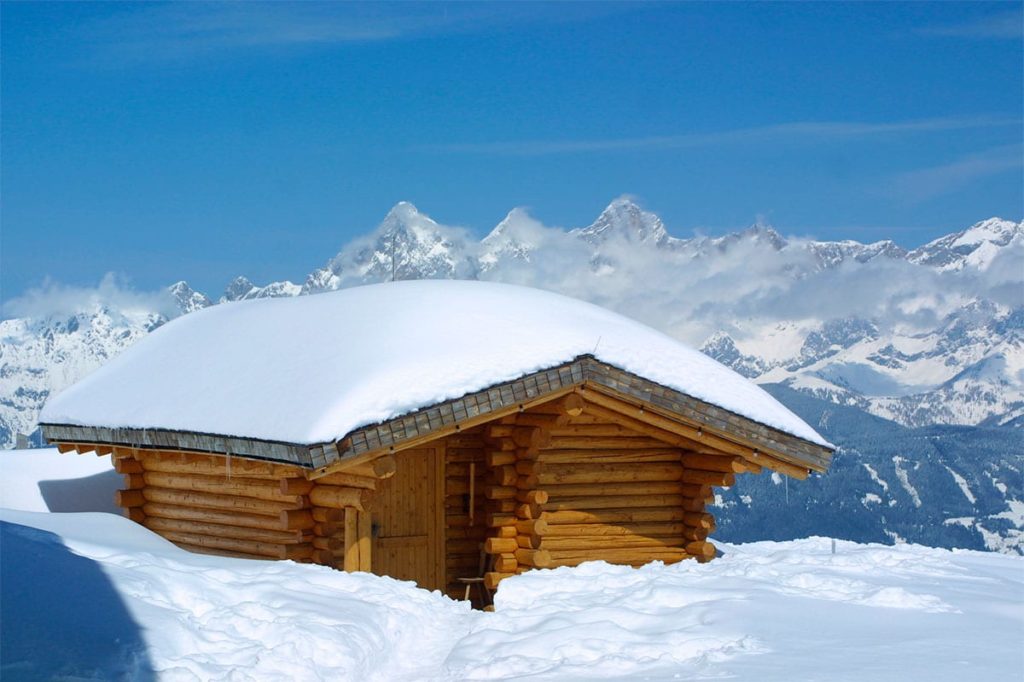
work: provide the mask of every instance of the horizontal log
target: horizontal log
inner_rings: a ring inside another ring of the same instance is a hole
[[[531,566],[537,568],[544,568],[550,566],[551,562],[551,555],[547,550],[541,549],[531,549],[517,548],[514,553],[517,561],[520,566]]]
[[[701,485],[706,485],[718,487],[732,487],[735,483],[735,475],[731,473],[727,473],[694,469],[684,469],[680,478],[684,482]]]
[[[568,415],[552,415],[530,412],[521,414],[517,418],[517,424],[528,426],[538,427],[547,430],[565,423],[568,419]]]
[[[537,519],[541,518],[543,513],[540,504],[522,503],[516,506],[515,511],[515,516],[520,519],[525,520]]]
[[[709,535],[711,531],[709,528],[704,528],[687,526],[681,535],[686,539],[692,541],[698,541],[705,540]]]
[[[702,489],[698,495],[689,497],[683,502],[682,507],[685,511],[692,512],[700,512],[704,511],[706,504],[711,504],[714,500],[714,494],[710,486],[700,488]]]
[[[568,423],[551,429],[551,436],[556,437],[576,436],[597,437],[643,437],[644,434],[633,431],[622,425],[615,423],[606,422],[589,424]]]
[[[226,455],[207,455],[167,451],[156,451],[139,449],[135,456],[142,464],[145,471],[222,476],[228,475],[229,470],[232,477],[271,479],[276,480],[287,477],[302,476],[304,471],[301,467],[271,463],[239,457],[231,457],[229,463]]]
[[[211,523],[203,521],[147,516],[144,525],[151,530],[161,533],[168,531],[190,533],[214,537],[232,538],[249,541],[279,544],[299,544],[309,540],[310,536],[300,531],[285,531],[244,527],[233,525]]]
[[[530,490],[540,486],[540,477],[537,475],[520,475],[515,482],[516,487],[520,490]]]
[[[311,530],[314,535],[322,537],[329,537],[340,534],[344,532],[344,523],[314,523],[313,527],[306,530]]]
[[[682,537],[685,530],[690,527],[681,522],[653,522],[649,523],[622,523],[611,525],[593,523],[575,524],[557,524],[549,526],[546,538],[593,536],[672,536]]]
[[[494,533],[493,537],[504,538],[514,538],[519,534],[515,526],[502,526],[495,528],[492,532]]]
[[[515,495],[515,499],[521,503],[543,505],[549,500],[549,494],[543,490],[519,490]]]
[[[500,486],[515,486],[518,476],[518,474],[514,465],[506,465],[492,468],[492,480],[495,485]]]
[[[345,511],[342,509],[329,508],[314,506],[309,510],[314,520],[318,523],[343,523],[345,519]],[[301,512],[306,510],[297,510]]]
[[[621,523],[663,522],[682,521],[687,513],[683,509],[671,508],[656,508],[652,509],[611,509],[583,511],[579,510],[545,512],[545,520],[549,526],[568,524]]]
[[[316,523],[327,524],[336,523],[342,520],[338,518],[334,521],[327,521],[317,522],[311,510],[303,509],[297,510],[284,510],[279,513],[278,521],[282,528],[296,530],[313,528]]]
[[[364,512],[373,500],[373,492],[363,489],[335,486],[315,485],[309,495],[310,501],[317,506],[335,508],[351,507]]]
[[[693,556],[708,558],[714,557],[716,553],[716,549],[712,543],[703,541],[695,541],[688,543],[685,547],[685,551],[689,554]]]
[[[547,446],[551,449],[609,449],[619,451],[634,449],[644,449],[665,448],[665,442],[646,436],[613,437],[561,436],[552,436]]]
[[[144,505],[146,499],[142,490],[135,489],[129,490],[116,490],[114,500],[116,505],[123,508],[140,507]]]
[[[698,527],[709,529],[715,526],[715,520],[713,515],[709,513],[697,512],[686,512],[682,520],[689,526]]]
[[[497,513],[514,513],[517,506],[517,503],[515,499],[502,499],[498,500],[486,500],[487,510]]]
[[[336,472],[338,473],[329,474],[316,480],[316,484],[332,485],[372,490],[376,490],[376,483],[380,478],[354,474],[349,472]]]
[[[680,482],[656,482],[646,481],[644,482],[607,483],[545,484],[544,488],[549,494],[549,498],[555,498],[585,496],[634,496],[639,497],[649,495],[683,495],[690,491]]]
[[[206,555],[252,560],[258,560],[265,561],[271,559],[271,557],[230,550],[207,547],[180,542],[175,542],[176,546],[192,553]]]
[[[258,529],[275,530],[286,530],[280,519],[271,516],[228,510],[219,510],[152,502],[146,502],[142,507],[142,511],[148,516],[169,519],[187,520]]]
[[[287,495],[307,495],[312,489],[315,483],[303,477],[292,477],[279,479],[279,489],[282,494]]]
[[[743,458],[736,456],[716,455],[712,455],[684,452],[681,459],[682,464],[687,468],[708,471],[713,471],[731,473],[744,473],[746,469]]]
[[[681,465],[673,463],[661,464],[549,464],[539,475],[541,485],[583,483],[654,482],[679,481],[683,470]]]
[[[685,550],[670,548],[628,548],[624,549],[597,549],[586,552],[568,550],[550,552],[553,565],[575,566],[588,561],[595,561],[599,560],[615,564],[627,564],[637,566],[656,561],[661,561],[667,563],[674,563],[691,557]]]
[[[519,446],[510,438],[494,438],[488,440],[487,443],[490,450],[497,451],[501,451],[514,452]]]
[[[513,554],[503,554],[496,557],[495,558],[493,567],[495,572],[506,573],[513,573],[518,567],[518,562]]]
[[[490,451],[486,453],[485,458],[487,465],[492,467],[506,465],[515,463],[517,458],[513,451]]]
[[[240,552],[251,555],[279,559],[287,559],[298,560],[312,558],[313,548],[310,544],[289,545],[259,542],[219,536],[211,536],[173,531],[163,531],[159,533],[165,538],[177,544],[184,544],[201,547],[205,549],[219,549]]]
[[[190,491],[168,489],[149,486],[141,491],[146,501],[184,506],[188,506],[218,509],[228,509],[268,515],[276,518],[282,510],[298,507],[303,504],[267,501],[255,498]]]
[[[140,489],[145,487],[144,477],[142,473],[123,474],[124,486],[128,489]]]
[[[544,429],[536,426],[517,426],[512,433],[512,439],[519,448],[540,448],[550,441],[550,437]]]
[[[278,482],[261,479],[235,477],[213,476],[194,474],[155,472],[147,470],[143,475],[147,486],[181,490],[204,492],[261,499],[276,502],[295,503],[299,495],[282,493]]]
[[[516,496],[517,489],[510,485],[485,485],[483,491],[486,498],[493,500],[510,499],[514,499]]]
[[[523,476],[538,475],[542,470],[544,465],[539,460],[518,460],[514,466],[515,470],[519,475]]]
[[[644,463],[678,463],[680,459],[680,450],[664,447],[649,448],[649,449],[615,450],[559,449],[547,449],[540,451],[538,461],[548,464],[596,463],[614,463],[621,464]]]
[[[487,572],[484,576],[484,584],[489,590],[493,591],[497,589],[501,581],[502,581],[516,574],[513,572],[504,573],[500,572]]]
[[[545,535],[549,530],[548,522],[543,519],[526,520],[516,521],[514,526],[517,532],[521,534],[536,535]]]
[[[136,459],[128,457],[123,458],[118,458],[114,460],[114,468],[117,473],[124,474],[141,474],[144,470],[140,461]]]
[[[125,517],[136,523],[143,523],[146,517],[143,507],[129,507],[122,510]]]
[[[684,499],[682,495],[658,494],[648,495],[613,495],[579,496],[557,498],[541,506],[543,511],[586,510],[638,507],[679,507]]]
[[[497,554],[514,552],[519,548],[515,538],[505,538],[489,537],[485,542],[484,551],[489,554]]]
[[[534,534],[521,534],[514,537],[517,543],[520,548],[531,549],[540,549],[542,541],[542,536]]]
[[[495,513],[491,512],[486,515],[486,523],[489,527],[512,526],[516,524],[517,519],[514,514],[502,513]]]
[[[320,537],[316,536],[312,538],[312,544],[315,549],[324,550],[333,552],[337,550],[344,549],[345,546],[343,537]]]
[[[490,424],[485,427],[484,432],[487,438],[500,438],[511,437],[516,428],[515,424]]]
[[[545,536],[543,545],[544,549],[554,552],[559,551],[576,551],[585,552],[590,550],[640,548],[682,548],[686,540],[680,536],[649,537],[645,536],[596,536],[562,537]]]

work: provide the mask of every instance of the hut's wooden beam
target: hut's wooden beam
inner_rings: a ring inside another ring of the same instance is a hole
[[[809,473],[809,467],[805,465],[796,465],[778,458],[776,453],[768,454],[751,445],[738,443],[714,433],[700,425],[691,425],[661,414],[649,406],[639,406],[608,393],[601,387],[587,386],[582,394],[585,400],[638,421],[645,422],[659,429],[673,433],[697,443],[703,443],[705,448],[713,448],[725,453],[742,457],[758,464],[799,479],[805,479]]]

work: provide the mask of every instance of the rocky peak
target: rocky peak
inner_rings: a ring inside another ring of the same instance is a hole
[[[595,245],[601,244],[610,239],[622,240],[628,243],[645,244],[659,246],[666,244],[671,238],[668,234],[660,218],[655,214],[644,210],[629,198],[624,197],[612,201],[589,227],[574,229],[572,233]]]
[[[244,276],[238,276],[228,284],[221,298],[221,302],[231,302],[245,299],[256,288],[254,284]]]
[[[213,305],[213,302],[205,295],[192,289],[185,281],[179,281],[167,288],[181,314],[186,314]]]

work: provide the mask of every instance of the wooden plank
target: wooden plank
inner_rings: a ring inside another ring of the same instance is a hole
[[[349,508],[345,510],[344,530],[344,555],[343,566],[345,571],[351,572],[360,571],[360,566],[358,536],[358,516],[359,512],[353,508]]]
[[[372,572],[372,559],[371,555],[372,537],[372,518],[370,512],[362,511],[357,511],[357,539],[359,563],[359,571],[366,572]]]

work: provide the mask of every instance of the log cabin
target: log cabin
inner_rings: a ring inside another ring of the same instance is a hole
[[[82,381],[49,400],[40,418],[43,435],[63,452],[109,454],[125,481],[115,500],[128,517],[187,550],[246,558],[286,559],[407,579],[464,599],[473,583],[487,587],[473,595],[479,606],[505,578],[533,569],[576,565],[592,559],[628,565],[713,559],[715,519],[708,507],[716,488],[732,486],[736,476],[769,470],[798,479],[827,469],[834,447],[760,388],[720,364],[637,322],[574,299],[526,288],[478,282],[420,281],[374,285],[305,297],[224,304],[171,321]]]

